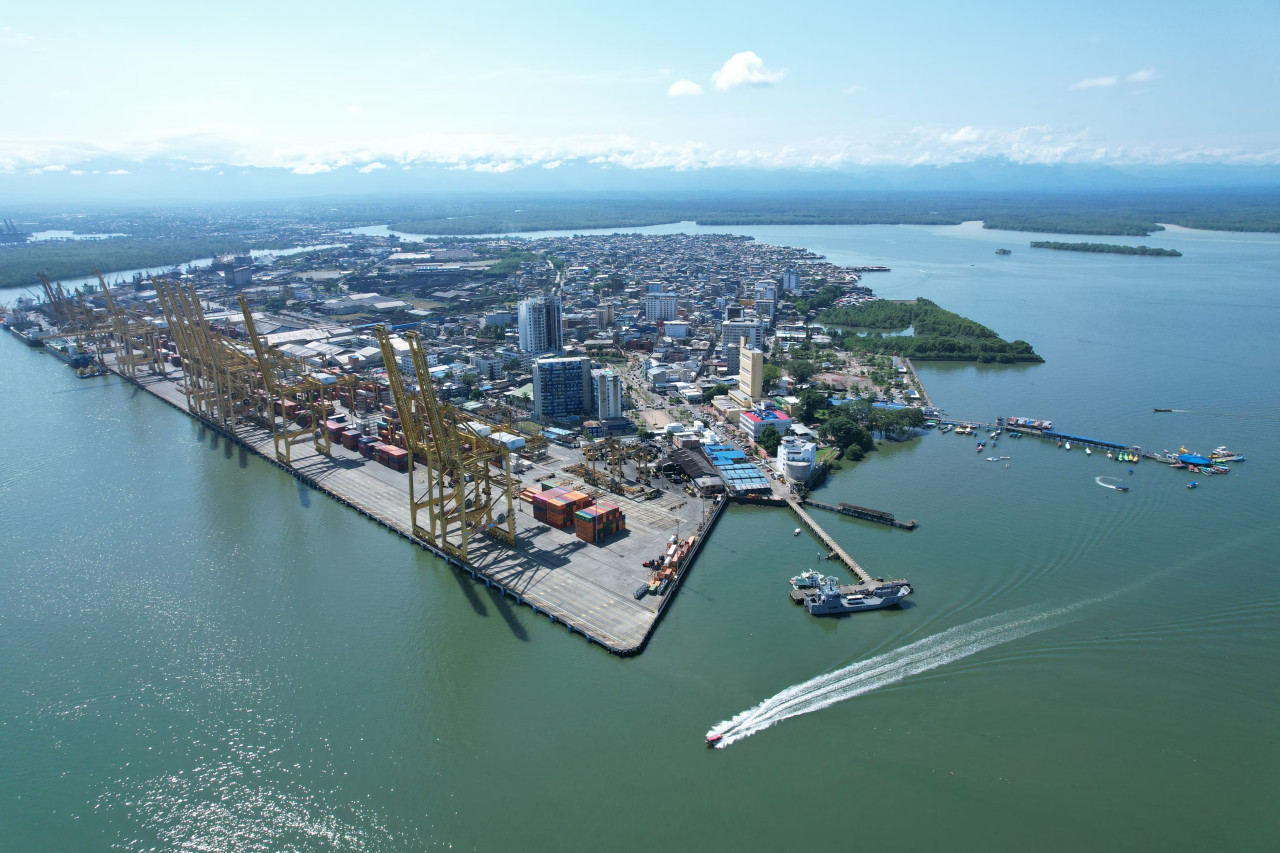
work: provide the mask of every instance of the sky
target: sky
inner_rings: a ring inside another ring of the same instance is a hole
[[[197,170],[230,165],[272,167],[307,176],[341,168],[369,172],[428,166],[495,174],[573,165],[613,169],[838,169],[862,166],[943,165],[997,156],[1016,163],[1157,164],[1188,163],[1280,165],[1280,2],[1215,4],[868,2],[603,3],[383,2],[81,2],[0,4],[0,54],[9,79],[0,92],[0,173],[77,173],[104,159],[127,161],[113,170],[124,177],[131,163],[165,158]]]

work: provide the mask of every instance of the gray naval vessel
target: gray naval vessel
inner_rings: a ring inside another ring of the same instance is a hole
[[[836,578],[825,578],[816,587],[806,592],[802,603],[811,615],[838,615],[867,610],[875,610],[900,604],[912,591],[910,585],[901,581],[888,582],[852,593],[842,593]]]

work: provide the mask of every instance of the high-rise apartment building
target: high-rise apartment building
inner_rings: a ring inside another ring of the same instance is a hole
[[[800,289],[800,274],[798,270],[793,269],[784,271],[783,276],[783,287],[784,291],[794,291]]]
[[[739,350],[740,338],[746,337],[749,348],[764,351],[764,328],[759,319],[743,320],[726,321],[722,324],[720,346],[722,359],[726,362],[728,375],[738,374],[739,370]]]
[[[623,415],[622,392],[622,385],[621,376],[610,369],[591,370],[593,410],[596,417],[601,420],[620,419]]]
[[[559,296],[553,294],[529,298],[521,301],[518,308],[518,328],[520,349],[533,354],[554,353],[559,351],[563,348],[562,331],[562,310]]]
[[[533,419],[539,423],[574,416],[589,416],[593,412],[591,359],[584,357],[544,358],[536,360],[533,365]]]

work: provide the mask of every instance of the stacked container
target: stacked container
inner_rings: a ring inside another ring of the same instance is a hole
[[[407,471],[408,459],[408,450],[388,445],[378,445],[375,450],[375,454],[379,462],[396,471]]]
[[[625,518],[619,507],[605,502],[579,509],[574,515],[576,536],[586,542],[596,542],[625,529]]]

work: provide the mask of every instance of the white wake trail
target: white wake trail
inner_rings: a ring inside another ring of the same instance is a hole
[[[860,661],[786,689],[755,706],[712,728],[708,735],[719,734],[723,736],[716,746],[722,748],[792,717],[823,709],[837,703],[881,688],[996,646],[1051,627],[1059,617],[1111,596],[1105,596],[1048,612],[1030,613],[1025,609],[983,618],[939,633],[894,650]]]

